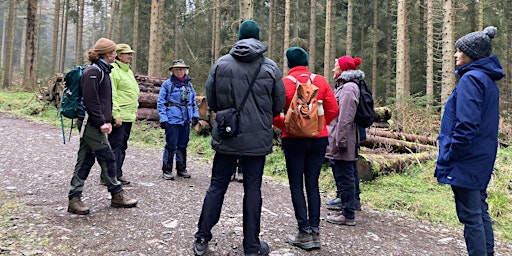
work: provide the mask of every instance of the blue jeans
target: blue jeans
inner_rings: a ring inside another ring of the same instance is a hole
[[[216,153],[214,157],[212,172],[211,182],[204,199],[201,213],[198,224],[198,230],[195,234],[195,238],[202,238],[209,242],[212,238],[211,231],[213,227],[219,220],[225,195],[232,176],[237,167],[238,158],[243,159],[242,163],[244,171],[243,176],[244,195],[243,200],[243,235],[244,233],[243,245],[245,254],[256,253],[260,250],[260,242],[259,238],[262,201],[261,194],[261,188],[264,164],[265,164],[265,156],[240,156]]]
[[[487,194],[485,190],[472,190],[455,186],[451,186],[455,199],[456,212],[459,220],[464,226],[464,236],[468,253],[469,256],[475,256],[486,255],[489,253],[494,252],[494,236],[491,217],[489,216],[488,209],[488,205],[486,202]]]
[[[132,126],[132,122],[123,122],[120,127],[113,127],[112,132],[108,136],[109,142],[114,153],[116,161],[117,168],[117,172],[116,176],[119,177],[123,176],[122,166],[123,166],[126,154],[126,150],[128,147],[128,141],[130,137]]]
[[[355,209],[354,204],[356,197],[356,179],[355,174],[357,171],[357,161],[352,161],[334,160],[334,163],[332,167],[334,178],[335,179],[338,193],[338,197],[340,198],[344,205],[342,212],[343,216],[348,219],[355,219]]]
[[[285,157],[292,202],[299,230],[306,232],[313,230],[319,232],[320,216],[320,208],[321,202],[318,181],[322,165],[325,159],[326,147],[329,144],[327,137],[320,138],[282,138],[282,147]],[[307,205],[303,190],[305,185],[307,197]]]
[[[190,134],[190,125],[186,124],[185,125],[177,124],[167,124],[165,131],[166,144],[164,149],[163,156],[163,167],[167,164],[172,166],[173,159],[175,155],[177,150],[182,150],[187,148],[189,140]],[[177,154],[176,158],[176,162],[180,163],[184,161],[181,155]]]

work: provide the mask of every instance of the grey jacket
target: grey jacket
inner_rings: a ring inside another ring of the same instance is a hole
[[[338,85],[335,89],[335,94],[339,107],[339,111],[338,115],[327,127],[329,135],[329,144],[326,153],[326,158],[337,160],[352,161],[357,161],[358,157],[359,143],[358,139],[359,137],[357,125],[354,120],[359,100],[360,91],[358,85],[353,82],[345,82],[356,78],[359,79],[364,79],[364,73],[359,70],[351,70],[342,72],[337,82]]]
[[[237,41],[228,54],[218,59],[211,69],[206,84],[206,94],[208,106],[215,112],[233,107],[238,108],[256,71],[258,75],[247,100],[244,105],[240,117],[240,130],[237,137],[224,140],[220,138],[217,125],[213,125],[211,146],[214,150],[224,154],[246,156],[259,156],[266,155],[272,152],[272,141],[273,137],[272,122],[273,117],[279,114],[285,105],[285,94],[280,70],[276,63],[262,54],[268,49],[258,40],[250,38]]]

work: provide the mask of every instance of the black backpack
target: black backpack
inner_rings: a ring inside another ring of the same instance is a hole
[[[359,127],[364,128],[370,127],[373,123],[375,119],[374,101],[372,93],[364,79],[357,79],[353,82],[357,83],[360,90],[359,102],[357,108],[357,110],[354,121]]]

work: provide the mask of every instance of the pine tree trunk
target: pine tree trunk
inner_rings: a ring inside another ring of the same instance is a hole
[[[82,64],[84,59],[83,56],[82,44],[83,32],[83,27],[84,12],[85,0],[79,0],[79,7],[78,14],[79,14],[77,26],[76,48],[75,60],[75,64],[77,65],[81,65]]]
[[[443,54],[442,61],[441,102],[443,106],[443,113],[444,111],[444,106],[450,94],[455,86],[455,78],[453,74],[453,65],[454,61],[453,52],[453,47],[455,42],[454,37],[454,11],[453,4],[452,0],[444,0],[443,3],[443,13],[444,11],[443,21],[442,44]]]
[[[310,28],[309,37],[309,70],[314,73],[315,73],[316,67],[316,18],[316,0],[310,0],[310,19],[309,30]]]
[[[268,39],[269,53],[268,57],[272,59],[276,58],[275,57],[275,53],[277,46],[277,42],[275,34],[276,28],[276,21],[275,23],[276,17],[277,8],[276,4],[277,0],[270,0],[269,17],[269,22]]]
[[[160,22],[162,18],[161,16],[164,3],[164,0],[152,0],[151,11],[150,37],[149,47],[148,76],[155,77],[161,77],[161,52],[162,47],[160,39]]]
[[[352,55],[353,43],[353,0],[348,0],[347,7],[347,25],[346,44],[346,52],[345,54],[350,56]]]
[[[330,43],[331,41],[330,37],[332,32],[331,23],[332,25],[332,0],[326,0],[326,13],[325,30],[325,34],[324,61],[324,67],[323,74],[325,78],[331,77],[329,75],[331,65],[333,60],[330,57],[330,51],[331,47]]]
[[[10,87],[12,82],[12,74],[13,58],[14,40],[14,36],[16,24],[16,0],[9,0],[9,10],[8,25],[7,42],[5,54],[5,58],[4,77],[2,85],[2,88],[5,89]]]
[[[426,49],[427,49],[426,56],[426,86],[427,104],[427,108],[431,108],[435,102],[433,100],[434,98],[434,53],[433,48],[434,44],[433,31],[433,0],[427,0],[427,35],[426,39],[427,44]]]
[[[406,18],[405,14],[406,10],[406,0],[397,0],[397,25],[396,54],[396,98],[400,99],[406,96],[405,78],[406,66],[406,49],[405,51],[406,43]]]
[[[24,61],[25,60],[23,87],[25,91],[32,91],[37,87],[36,80],[37,59],[38,55],[38,43],[37,39],[38,35],[37,26],[38,21],[37,16],[37,10],[38,0],[28,0],[27,5],[27,13],[26,34],[25,49],[26,49]]]
[[[290,43],[290,0],[285,0],[285,8],[284,27],[283,48],[285,52],[289,47]],[[283,69],[283,77],[288,71],[287,60],[284,56],[282,65]]]
[[[111,9],[109,23],[107,32],[107,36],[110,40],[112,37],[113,30],[114,24],[115,12],[116,8],[116,4],[117,0],[111,0]]]
[[[65,0],[64,6],[62,12],[63,10],[62,21],[62,26],[61,41],[60,54],[59,69],[60,71],[64,71],[65,64],[66,52],[67,46],[66,48],[67,40],[67,30],[69,17],[68,12],[69,14],[69,0]]]
[[[373,19],[372,40],[372,79],[371,81],[372,91],[374,99],[378,98],[377,86],[377,82],[378,54],[378,20],[378,0],[373,0]]]
[[[52,74],[56,73],[56,65],[58,61],[57,58],[57,54],[59,29],[60,15],[60,0],[55,0],[54,18],[53,22],[53,26],[52,47],[52,54],[50,64],[50,69]]]
[[[214,59],[212,60],[214,61],[220,58],[220,49],[221,45],[220,35],[221,21],[221,17],[220,15],[221,11],[221,7],[220,0],[216,0],[215,3],[215,26],[214,32],[215,30],[214,37],[214,55],[213,53]],[[212,63],[213,66],[213,62]]]
[[[134,2],[134,18],[132,40],[132,48],[134,49],[138,49],[138,38],[139,30],[138,32],[139,26],[139,16],[140,2],[136,0]],[[137,55],[138,51],[136,51],[132,56],[131,67],[135,75],[137,72]]]
[[[240,23],[244,21],[245,20],[252,19],[253,17],[253,5],[252,0],[240,0],[239,3],[240,13],[240,17],[239,17],[241,22]]]
[[[117,17],[118,17],[117,21],[117,25],[115,41],[117,43],[121,43],[122,39],[121,37],[122,33],[122,26],[123,16],[122,12],[123,4],[124,1],[123,0],[119,0],[119,4],[117,12],[118,13]]]

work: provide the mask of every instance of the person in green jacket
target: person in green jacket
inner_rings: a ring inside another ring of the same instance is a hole
[[[112,114],[114,123],[112,131],[109,135],[109,141],[115,156],[117,168],[116,177],[124,186],[131,182],[123,176],[123,170],[122,170],[132,126],[136,119],[136,114],[138,107],[139,88],[129,64],[131,62],[134,52],[128,44],[117,44],[117,56],[110,76],[112,83],[112,95],[113,105]]]

